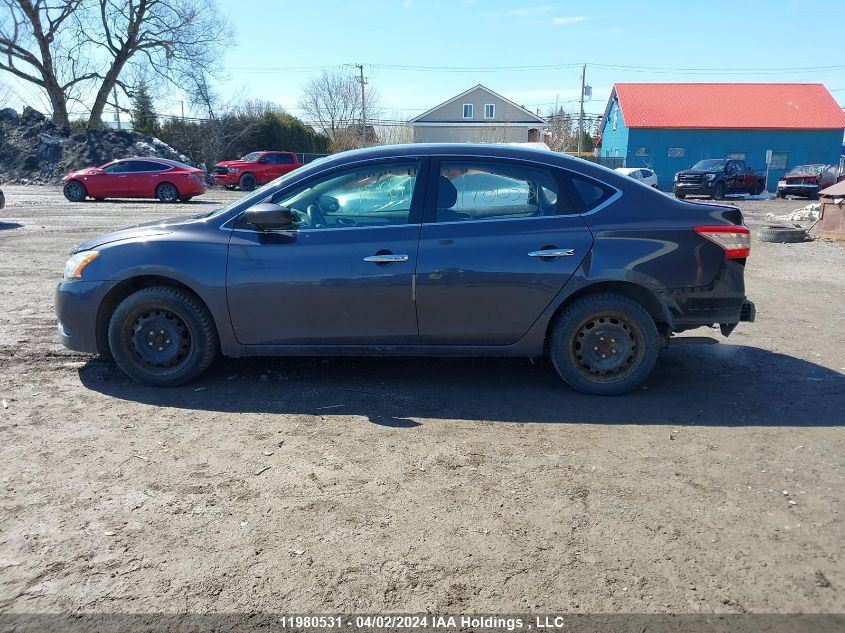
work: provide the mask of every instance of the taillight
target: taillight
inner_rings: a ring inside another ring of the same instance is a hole
[[[740,259],[747,258],[750,254],[750,232],[747,227],[740,225],[721,225],[717,226],[703,226],[695,227],[695,231],[699,234],[722,247],[724,249],[726,259]]]

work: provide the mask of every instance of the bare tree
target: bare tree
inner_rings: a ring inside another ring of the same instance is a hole
[[[345,130],[360,118],[360,88],[354,77],[349,74],[339,71],[324,70],[319,76],[308,81],[303,87],[299,102],[299,106],[314,125],[320,128],[329,138],[334,139],[340,130]]]
[[[190,78],[198,74],[207,74],[222,45],[229,41],[231,32],[216,7],[215,0],[0,0],[5,11],[0,16],[0,68],[43,89],[49,97],[55,122],[59,125],[68,123],[67,106],[69,100],[79,99],[72,91],[89,82],[93,87],[94,98],[88,122],[89,128],[99,125],[111,93],[117,88],[131,96],[132,89],[125,72],[132,67],[144,69],[175,85],[191,84]]]
[[[355,147],[355,134],[362,135],[360,124],[363,116],[369,126],[381,114],[380,98],[376,90],[367,86],[365,95],[366,113],[361,112],[361,86],[353,75],[340,71],[324,70],[320,75],[309,80],[303,87],[299,102],[299,106],[309,121],[329,137],[337,150]]]
[[[49,98],[55,122],[60,125],[68,124],[68,98],[78,85],[94,78],[95,74],[83,68],[85,56],[81,52],[82,45],[78,38],[70,34],[73,30],[71,18],[83,7],[83,0],[34,0],[1,0],[0,9],[0,69],[42,88]]]

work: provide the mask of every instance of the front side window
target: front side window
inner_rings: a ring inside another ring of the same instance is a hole
[[[484,119],[494,119],[495,115],[495,104],[485,104],[484,109]]]
[[[473,104],[463,104],[463,119],[473,119]]]
[[[436,214],[436,222],[524,218],[550,216],[558,213],[558,185],[551,173],[544,169],[513,164],[501,164],[467,161],[442,161],[440,170]]]
[[[107,165],[102,169],[107,173],[110,174],[116,174],[125,173],[129,171],[130,161],[123,161],[119,162],[115,162]]]
[[[420,163],[414,160],[400,163],[379,164],[342,171],[311,182],[292,193],[278,194],[271,200],[276,204],[291,209],[297,219],[298,228],[307,229],[344,228],[401,225],[408,224]]]

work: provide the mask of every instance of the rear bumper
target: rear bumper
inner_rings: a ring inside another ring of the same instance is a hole
[[[96,326],[99,307],[107,289],[107,282],[64,281],[58,284],[55,295],[55,307],[58,324],[58,338],[63,345],[72,350],[87,353],[98,353]]]
[[[675,330],[681,331],[697,327],[713,325],[735,325],[740,322],[753,322],[756,315],[755,305],[745,297],[744,276],[744,266],[739,260],[727,260],[710,286],[670,290],[665,293],[664,300],[672,316]]]

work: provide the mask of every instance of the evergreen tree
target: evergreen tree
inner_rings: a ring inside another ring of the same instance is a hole
[[[131,117],[134,130],[141,133],[152,135],[156,133],[158,129],[157,117],[149,91],[145,82],[141,82],[138,87],[133,97],[133,104]]]

